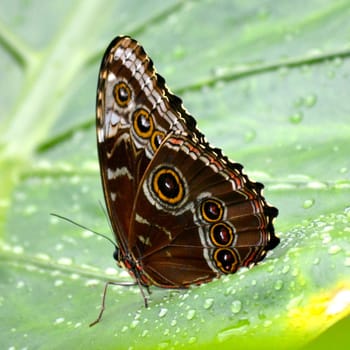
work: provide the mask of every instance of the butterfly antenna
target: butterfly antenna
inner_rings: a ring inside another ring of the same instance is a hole
[[[66,217],[54,213],[50,213],[50,215],[56,217],[72,224],[86,230],[95,234],[98,236],[102,237],[107,240],[117,249],[117,247],[114,241],[107,236],[98,232],[95,231],[87,227],[72,220]]]

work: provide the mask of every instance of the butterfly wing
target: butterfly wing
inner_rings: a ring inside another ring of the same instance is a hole
[[[169,92],[162,77],[156,74],[152,61],[137,42],[128,37],[116,37],[106,51],[100,69],[97,97],[97,138],[102,182],[108,212],[121,254],[119,259],[127,263],[132,274],[146,284],[155,284],[162,287],[185,287],[193,283],[205,282],[221,274],[234,272],[240,266],[247,266],[262,259],[267,251],[279,243],[274,233],[272,222],[277,213],[276,209],[267,205],[261,193],[262,185],[250,181],[243,173],[241,165],[231,163],[219,150],[210,148],[203,136],[196,128],[194,119],[183,109],[181,100]]]
[[[262,195],[262,185],[251,181],[243,174],[241,165],[232,163],[217,150],[186,132],[175,132],[166,138],[150,163],[139,187],[134,207],[132,223],[128,237],[128,245],[135,259],[139,262],[148,278],[153,284],[164,287],[186,287],[194,283],[206,282],[219,275],[235,272],[240,266],[248,266],[261,260],[268,250],[276,246],[280,240],[275,236],[272,222],[277,213],[277,209],[268,205]]]
[[[107,49],[103,58],[100,70],[97,94],[97,115],[96,124],[99,158],[102,182],[107,209],[116,239],[124,256],[128,251],[127,236],[132,216],[134,200],[142,177],[157,149],[166,135],[172,130],[195,129],[195,121],[184,110],[180,99],[170,93],[165,85],[164,79],[156,74],[152,61],[136,41],[128,37],[117,37],[111,43]]]

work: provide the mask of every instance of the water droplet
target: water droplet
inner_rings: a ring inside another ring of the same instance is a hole
[[[298,124],[302,121],[303,117],[303,113],[299,111],[294,113],[289,117],[290,122],[294,124]]]
[[[338,67],[342,65],[343,63],[343,59],[340,57],[336,57],[333,61],[333,65],[336,67]]]
[[[328,244],[332,241],[332,237],[328,234],[322,234],[322,243],[324,244]]]
[[[54,285],[56,287],[63,285],[64,281],[63,283],[63,280],[55,280]]]
[[[62,317],[58,318],[57,318],[54,323],[55,324],[60,324],[64,322],[64,318]]]
[[[277,280],[274,285],[275,290],[281,290],[283,286],[283,281],[281,280]]]
[[[22,246],[15,246],[12,248],[12,252],[15,254],[21,254],[25,251],[24,250]]]
[[[296,268],[295,267],[292,271],[292,276],[295,277],[299,274],[299,270]]]
[[[213,298],[207,298],[204,303],[204,307],[205,309],[209,309],[213,306],[214,300]]]
[[[242,308],[242,304],[240,300],[234,300],[231,305],[231,309],[232,313],[235,313],[236,314],[240,312]]]
[[[143,331],[141,335],[143,337],[144,337],[150,332],[147,330],[143,330]]]
[[[288,273],[290,269],[290,265],[285,265],[282,270],[283,275],[284,274]]]
[[[91,286],[95,286],[99,284],[100,282],[99,280],[95,279],[90,279],[85,282],[85,286],[89,287]]]
[[[188,320],[192,320],[194,318],[196,311],[192,309],[190,309],[187,313],[186,317]]]
[[[164,336],[168,336],[170,333],[169,329],[165,329],[163,333]]]
[[[131,330],[132,329],[135,329],[139,323],[141,321],[137,320],[133,320],[130,325]]]
[[[254,278],[251,282],[251,285],[254,286],[258,283],[257,282]]]
[[[38,210],[38,208],[34,205],[29,205],[24,209],[24,213],[23,214],[28,216],[33,214],[37,212]]]
[[[72,261],[73,262],[71,258],[67,257],[62,257],[58,259],[58,262],[59,264],[69,266],[67,265],[72,265]]]
[[[344,263],[344,264],[346,267],[350,267],[350,257],[346,257]]]
[[[169,309],[163,308],[161,308],[159,314],[157,315],[161,318],[165,316],[167,314],[168,310]]]
[[[273,272],[274,270],[274,266],[275,265],[271,264],[267,267],[267,271],[269,272]]]
[[[321,258],[317,257],[313,260],[313,264],[316,265],[318,265],[320,261],[320,259]]]
[[[170,326],[175,326],[177,323],[178,322],[174,319],[175,320],[172,320],[170,324],[172,325]]]
[[[323,231],[324,232],[329,232],[334,230],[334,226],[330,225],[326,225],[328,226],[324,226]]]
[[[336,254],[342,250],[340,246],[338,245],[333,245],[329,247],[328,252],[328,253],[333,255]]]
[[[234,295],[236,293],[236,289],[233,287],[232,286],[228,287],[224,292],[224,294],[225,296],[230,295]]]
[[[312,94],[305,96],[304,102],[305,106],[310,108],[314,106],[316,104],[317,100],[317,99],[316,95]]]
[[[197,338],[192,336],[191,338],[190,336],[188,343],[190,344],[194,344],[197,340]]]
[[[25,285],[24,281],[18,281],[16,285],[16,289],[17,287],[19,289],[24,287]]]
[[[304,209],[308,209],[312,207],[314,205],[315,201],[314,199],[308,199],[304,201],[303,206]]]

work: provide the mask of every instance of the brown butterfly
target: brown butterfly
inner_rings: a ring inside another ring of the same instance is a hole
[[[273,219],[278,215],[278,210],[268,205],[262,194],[263,184],[252,182],[242,171],[242,165],[232,162],[217,149],[210,146],[196,127],[196,122],[183,107],[181,99],[169,92],[162,77],[156,73],[153,63],[138,42],[126,36],[114,38],[105,52],[100,69],[97,93],[97,134],[99,161],[104,194],[109,217],[116,239],[116,251],[114,256],[119,266],[126,267],[140,287],[153,285],[164,288],[186,288],[191,285],[205,283],[220,275],[234,273],[240,266],[251,266],[264,258],[267,251],[274,248],[280,241],[274,234]],[[99,317],[93,324],[97,323],[103,314],[104,299]]]

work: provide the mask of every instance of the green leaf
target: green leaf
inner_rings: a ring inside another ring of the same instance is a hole
[[[52,349],[73,348],[111,349],[214,348],[318,348],[341,340],[345,346],[349,341],[350,287],[350,164],[349,160],[350,134],[348,92],[350,64],[349,25],[350,5],[348,0],[326,1],[207,1],[193,2],[171,1],[71,1],[50,2],[5,0],[0,5],[0,175],[0,335],[4,348]],[[94,111],[96,82],[101,57],[109,42],[118,34],[130,34],[141,42],[174,92],[179,94],[209,140],[236,161],[244,163],[246,173],[266,185],[266,198],[281,210],[275,224],[282,242],[265,261],[255,267],[188,290],[151,289],[150,307],[146,310],[138,288],[116,286],[108,289],[106,310],[100,323],[91,329],[87,325],[95,319],[99,311],[105,281],[130,281],[128,274],[115,266],[112,257],[113,247],[96,235],[50,216],[50,212],[61,214],[97,231],[113,236],[99,204],[103,197],[101,189],[96,151]]]

